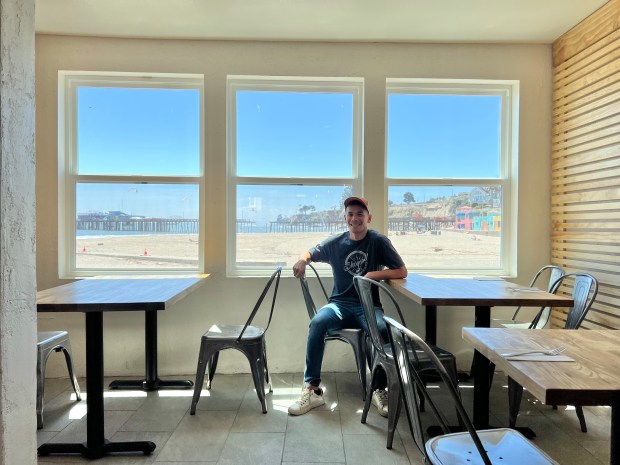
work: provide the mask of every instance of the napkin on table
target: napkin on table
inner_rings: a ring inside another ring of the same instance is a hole
[[[575,360],[570,357],[563,355],[555,355],[533,354],[526,354],[522,355],[503,357],[507,360],[512,361],[523,361],[546,362],[574,362]]]

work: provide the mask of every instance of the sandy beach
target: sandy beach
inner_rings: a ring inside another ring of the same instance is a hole
[[[109,236],[91,237],[78,237],[76,243],[76,263],[79,268],[191,268],[198,265],[198,237],[194,234],[176,235]],[[472,232],[442,231],[439,235],[428,232],[421,234],[412,233],[387,235],[410,268],[429,268],[450,266],[470,269],[479,268],[499,267],[500,243],[499,237]],[[244,233],[238,235],[237,260],[241,262],[277,264],[282,262],[285,267],[291,267],[301,252],[316,244],[327,237],[327,233]]]

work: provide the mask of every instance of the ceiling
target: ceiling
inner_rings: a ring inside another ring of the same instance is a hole
[[[547,43],[551,43],[607,2],[606,0],[139,0],[36,0],[35,28],[37,33],[121,37],[247,40],[403,42]]]

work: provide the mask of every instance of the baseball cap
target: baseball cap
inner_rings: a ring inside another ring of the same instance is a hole
[[[344,200],[344,206],[345,208],[351,204],[355,204],[360,206],[369,211],[368,208],[368,202],[365,198],[353,196]]]

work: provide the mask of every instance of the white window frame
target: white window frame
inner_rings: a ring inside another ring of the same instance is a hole
[[[296,185],[300,186],[327,185],[351,185],[355,195],[363,195],[363,130],[364,78],[348,77],[344,78],[271,76],[252,76],[228,75],[227,81],[227,276],[264,276],[274,270],[258,266],[236,266],[236,226],[237,186],[245,184],[256,185]],[[352,177],[263,177],[237,176],[236,123],[236,91],[306,92],[327,93],[351,93],[353,97],[353,120]]]
[[[421,78],[386,78],[386,107],[385,126],[386,130],[385,147],[385,199],[390,186],[422,186],[426,185],[457,186],[498,185],[502,187],[502,216],[500,258],[500,265],[498,269],[481,270],[457,269],[426,269],[422,271],[455,274],[479,274],[503,276],[516,276],[517,256],[518,176],[518,159],[519,81],[513,80],[425,79]],[[498,178],[391,178],[387,176],[388,158],[388,99],[390,94],[402,94],[489,95],[500,96],[502,100],[501,111],[501,120],[500,173]]]
[[[193,74],[65,71],[61,70],[58,74],[58,150],[59,155],[58,172],[59,185],[58,196],[58,239],[59,255],[58,260],[59,274],[60,278],[70,278],[117,274],[121,275],[139,273],[144,274],[186,274],[190,272],[204,272],[204,235],[205,225],[204,198],[205,187],[204,176],[204,75]],[[85,85],[91,87],[194,89],[200,92],[199,134],[200,140],[200,167],[198,176],[87,175],[78,173],[77,132],[77,88]],[[199,247],[197,268],[185,268],[176,270],[146,269],[131,269],[105,270],[76,268],[75,252],[76,248],[76,185],[89,182],[118,183],[197,184],[199,189],[198,225]]]

